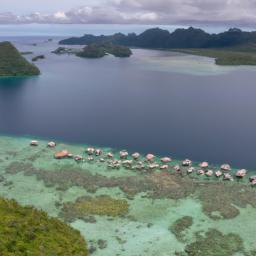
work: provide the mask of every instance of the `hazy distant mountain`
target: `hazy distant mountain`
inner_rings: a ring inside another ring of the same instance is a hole
[[[114,44],[138,47],[149,48],[211,48],[226,47],[237,46],[250,43],[256,43],[256,32],[245,32],[239,29],[235,28],[230,29],[225,32],[217,34],[210,34],[200,29],[191,27],[187,29],[178,29],[171,33],[169,31],[158,28],[153,28],[146,31],[138,35],[134,34],[134,33],[126,35],[119,33],[113,35],[107,36],[102,35],[100,36],[89,35],[85,35],[81,37],[74,37],[60,41],[59,44],[74,45],[85,45],[89,44],[94,43],[110,42]]]

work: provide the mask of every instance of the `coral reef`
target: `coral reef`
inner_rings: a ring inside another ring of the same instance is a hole
[[[198,189],[199,193],[198,197],[202,204],[203,208],[203,212],[209,217],[216,220],[222,218],[229,219],[234,218],[239,215],[240,211],[237,207],[244,208],[249,205],[256,207],[256,200],[255,202],[256,195],[256,191],[247,186],[243,184],[236,184],[214,183],[206,183]],[[219,213],[218,215],[214,214],[217,212]]]
[[[204,213],[209,217],[215,220],[223,218],[228,219],[235,218],[239,213],[238,207],[245,208],[248,204],[256,208],[256,202],[255,200],[256,194],[255,190],[242,183],[232,183],[214,182],[194,180],[186,176],[182,177],[177,174],[167,172],[138,174],[137,176],[119,177],[108,177],[97,174],[92,174],[90,171],[69,165],[61,166],[61,169],[50,170],[38,169],[29,163],[19,162],[12,162],[6,169],[6,173],[13,174],[23,171],[25,175],[36,175],[37,179],[44,181],[46,186],[56,186],[60,190],[65,190],[72,186],[79,186],[83,187],[88,191],[92,193],[96,192],[100,188],[111,188],[118,187],[126,194],[127,198],[132,199],[134,195],[142,192],[146,192],[148,197],[154,199],[160,198],[182,199],[191,196],[200,200],[202,204]]]
[[[179,199],[191,195],[195,192],[195,183],[190,178],[186,177],[181,178],[173,174],[167,172],[142,174],[137,176],[119,177],[110,177],[112,178],[97,174],[93,174],[89,171],[70,165],[62,166],[60,170],[50,170],[37,169],[31,163],[13,162],[6,168],[6,172],[12,174],[20,172],[24,172],[25,175],[36,175],[37,179],[43,180],[46,186],[57,186],[61,190],[65,190],[72,186],[79,186],[83,187],[88,191],[93,193],[97,191],[97,189],[104,187],[109,188],[114,187],[118,187],[130,197],[142,192],[148,192],[148,197],[153,198],[165,198]]]
[[[230,234],[225,235],[223,234],[219,231],[215,229],[211,229],[203,236],[197,233],[197,237],[196,241],[186,246],[185,250],[188,256],[226,256],[233,255],[240,252],[240,253],[244,252],[244,249],[242,240],[238,235],[230,233]]]
[[[185,216],[177,220],[174,224],[169,227],[169,230],[175,235],[178,240],[182,241],[184,240],[184,236],[183,232],[185,231],[192,226],[193,222],[193,218],[189,216]]]
[[[86,196],[85,197],[81,197],[77,199],[75,203],[69,202],[65,203],[60,214],[60,217],[62,217],[67,221],[71,221],[78,218],[84,218],[85,216],[94,215],[102,215],[109,216],[113,217],[124,216],[128,213],[129,207],[129,206],[126,200],[120,200],[114,199],[108,196],[99,196],[94,198]]]

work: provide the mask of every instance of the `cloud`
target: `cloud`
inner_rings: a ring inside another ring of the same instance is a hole
[[[93,4],[78,7],[67,11],[57,10],[53,13],[44,13],[36,12],[25,15],[16,15],[10,12],[4,13],[0,13],[0,23],[78,23],[93,24],[107,23],[111,24],[115,23],[122,24],[177,24],[185,25],[204,24],[242,25],[252,26],[256,24],[256,0],[166,0],[107,0],[100,3]]]

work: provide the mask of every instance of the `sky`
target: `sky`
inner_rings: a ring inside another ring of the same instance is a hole
[[[256,27],[256,0],[0,0],[1,5],[0,12],[0,24],[33,23],[40,23],[97,24],[152,24],[175,25],[209,25],[244,26]]]

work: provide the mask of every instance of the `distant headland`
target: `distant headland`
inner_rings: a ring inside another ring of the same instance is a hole
[[[59,44],[70,45],[88,45],[98,43],[111,43],[114,45],[120,45],[132,47],[178,51],[196,55],[208,56],[216,59],[216,64],[221,65],[256,65],[256,32],[246,32],[236,28],[232,28],[225,32],[217,34],[210,34],[200,29],[191,27],[187,29],[178,29],[171,33],[169,31],[158,28],[149,29],[138,35],[134,33],[131,33],[127,35],[121,33],[117,33],[113,35],[104,36],[104,35],[97,36],[85,34],[83,37],[74,37],[59,41]]]
[[[125,46],[112,44],[113,43],[91,43],[93,44],[89,44],[82,49],[75,49],[63,47],[59,47],[51,53],[54,53],[58,55],[67,54],[74,54],[79,57],[86,58],[101,58],[105,56],[106,55],[112,55],[116,57],[122,58],[129,57],[133,54],[132,53],[131,49]]]
[[[28,62],[16,48],[9,42],[0,42],[0,77],[17,76],[31,76],[38,75],[40,74],[40,70],[34,65]]]

